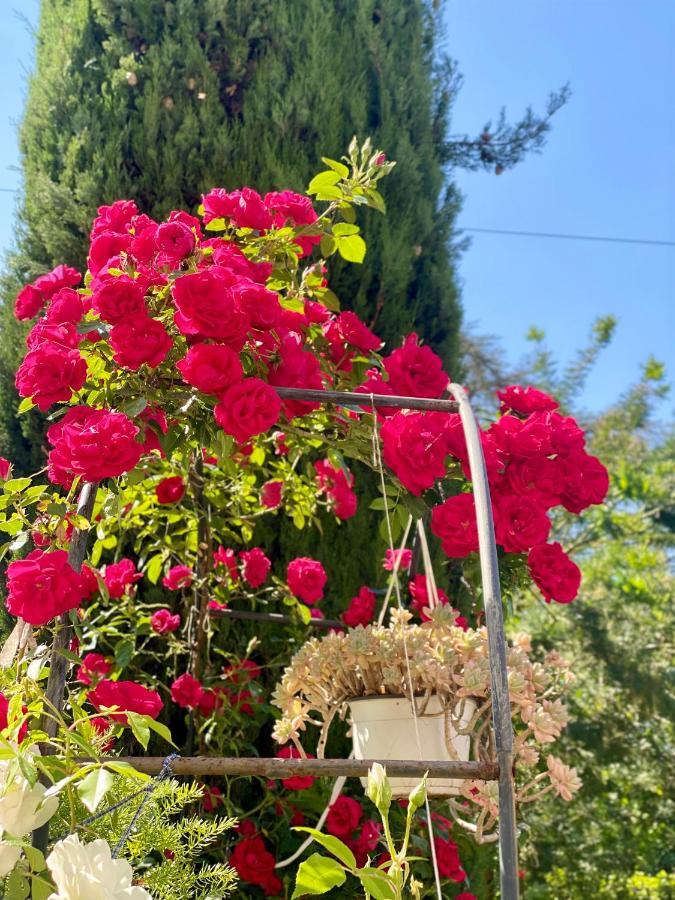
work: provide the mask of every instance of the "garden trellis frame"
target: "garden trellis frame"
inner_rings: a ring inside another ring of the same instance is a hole
[[[432,399],[340,391],[318,390],[274,386],[280,398],[336,405],[358,410],[384,408],[459,413],[465,436],[476,511],[481,575],[488,642],[496,764],[450,761],[384,761],[391,776],[422,776],[426,772],[436,777],[459,777],[499,781],[499,849],[501,900],[519,900],[517,836],[514,781],[513,732],[510,709],[504,626],[496,543],[486,466],[478,425],[466,393],[460,385],[448,384],[448,391],[454,399]],[[365,775],[372,760],[324,760],[205,757],[183,757],[175,760],[172,767],[176,774],[199,775],[290,777],[295,774],[356,777]],[[47,692],[47,701],[60,711],[63,704],[67,659],[60,653],[70,623],[63,617],[53,643],[54,663],[50,668]],[[69,561],[77,570],[82,566],[86,541],[86,532],[73,534]],[[125,757],[126,761],[150,775],[160,772],[163,762],[161,757]],[[80,507],[85,515],[90,511],[96,485],[84,485],[80,497]],[[231,611],[230,616],[237,618],[237,611]]]

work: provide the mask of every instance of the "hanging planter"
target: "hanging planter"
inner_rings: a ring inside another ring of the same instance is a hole
[[[419,758],[421,748],[425,759],[469,761],[471,748],[471,737],[468,731],[477,707],[474,700],[469,699],[458,703],[452,716],[448,714],[440,697],[433,693],[425,704],[420,703],[424,698],[415,698],[416,707],[413,711],[411,699],[407,697],[381,696],[354,698],[349,703],[355,759],[372,759],[383,762],[387,760],[413,760]],[[462,780],[432,778],[427,781],[427,793],[431,796],[448,797],[460,794]],[[414,778],[389,778],[394,797],[407,797],[418,781]],[[365,788],[367,779],[362,778],[361,781]]]

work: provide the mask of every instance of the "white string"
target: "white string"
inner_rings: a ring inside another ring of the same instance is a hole
[[[373,426],[372,443],[374,460],[379,472],[384,503],[385,516],[390,550],[394,553],[393,533],[386,491],[386,485],[381,455],[376,411],[374,399],[372,392],[370,396],[373,415]],[[412,676],[406,636],[406,628],[402,629],[404,650],[415,734],[419,760],[422,761],[423,755],[419,725],[412,681]],[[433,869],[438,900],[443,900],[439,869],[436,852],[433,825],[429,802],[427,794],[425,801]],[[399,581],[396,577],[394,583],[399,610],[403,608]]]
[[[417,525],[426,576],[426,582],[429,589],[428,595],[429,601],[429,607],[432,609],[440,605],[440,603],[435,575],[433,569],[426,533],[422,519],[418,519]]]
[[[413,521],[412,514],[409,517],[399,549],[394,558],[394,564],[386,594],[378,617],[377,623],[380,627],[383,623],[384,619],[390,600],[394,587],[394,583],[398,583],[398,575],[402,553],[405,548]]]

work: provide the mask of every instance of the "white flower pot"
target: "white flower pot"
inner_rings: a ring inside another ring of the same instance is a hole
[[[388,760],[419,760],[420,755],[411,705],[409,698],[369,696],[350,700],[354,755],[356,759],[372,759],[384,763]],[[446,745],[445,726],[445,717],[439,698],[433,694],[426,707],[424,715],[418,716],[418,726],[423,759],[433,761],[444,761],[452,759]],[[463,779],[447,779],[433,778],[428,780],[428,795],[433,796],[457,796]],[[449,735],[458,760],[468,761],[470,753],[470,735],[458,735],[453,727],[449,724]],[[422,778],[394,778],[389,778],[394,797],[407,797],[412,790]],[[468,725],[476,708],[474,701],[467,699],[461,721],[463,727]],[[367,779],[361,778],[362,784],[366,786]]]

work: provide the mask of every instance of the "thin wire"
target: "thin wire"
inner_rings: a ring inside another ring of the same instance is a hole
[[[607,236],[572,234],[556,233],[502,229],[458,226],[459,230],[469,232],[517,236],[549,238],[584,241],[647,245],[675,247],[675,241],[648,239],[642,239]]]
[[[384,508],[390,549],[394,555],[394,545],[384,472],[382,461],[378,428],[377,412],[375,406],[374,395],[370,393],[373,418],[373,428],[372,439],[373,457],[379,472],[384,502]],[[403,642],[415,734],[419,758],[422,762],[423,754],[416,705],[412,680],[412,676],[405,627],[402,632],[403,636]],[[427,792],[425,796],[425,808],[427,816],[433,869],[438,900],[443,900],[439,869],[436,851],[432,816]],[[403,608],[399,582],[397,577],[394,582],[399,610]]]
[[[377,621],[377,624],[382,626],[386,612],[388,608],[392,592],[394,588],[394,584],[398,582],[398,575],[400,568],[400,563],[402,552],[405,548],[413,520],[410,514],[407,523],[398,553],[395,553],[393,569],[389,583]]]

